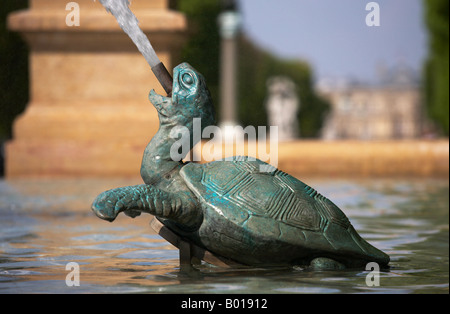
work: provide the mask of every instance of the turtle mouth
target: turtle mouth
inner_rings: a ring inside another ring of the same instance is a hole
[[[167,116],[168,107],[172,105],[172,98],[163,96],[156,93],[155,90],[151,90],[149,95],[149,99],[150,101],[161,115]]]

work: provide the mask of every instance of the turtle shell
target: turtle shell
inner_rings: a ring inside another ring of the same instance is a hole
[[[369,262],[377,262],[386,265],[389,261],[388,256],[369,244],[359,236],[344,213],[334,204],[315,190],[294,177],[275,168],[261,161],[244,157],[233,157],[232,159],[213,162],[206,164],[187,164],[180,173],[187,185],[198,198],[204,217],[201,227],[188,237],[193,241],[218,255],[230,257],[240,263],[254,265],[296,265],[307,264],[316,257],[326,257],[334,259],[348,266],[359,266]]]

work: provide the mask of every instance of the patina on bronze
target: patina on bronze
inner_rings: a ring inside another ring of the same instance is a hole
[[[195,145],[193,134],[193,118],[201,118],[202,129],[215,123],[213,105],[204,77],[185,62],[174,69],[172,97],[165,97],[150,91],[149,99],[159,113],[160,128],[145,150],[141,167],[142,185],[123,187],[104,192],[97,197],[91,208],[98,217],[112,222],[121,211],[134,218],[144,212],[156,216],[160,223],[161,234],[169,233],[173,243],[187,253],[188,262],[195,256],[201,258],[207,253],[227,265],[233,264],[255,266],[310,266],[317,269],[339,269],[347,267],[363,267],[371,261],[385,267],[389,262],[389,256],[371,245],[359,236],[344,213],[333,203],[314,189],[295,178],[261,161],[245,157],[237,157],[205,164],[187,163],[171,159],[171,150],[177,140],[170,135],[173,128],[182,127],[190,131],[190,145]]]

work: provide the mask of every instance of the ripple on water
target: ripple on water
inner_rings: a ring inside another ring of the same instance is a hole
[[[448,279],[448,182],[442,183],[414,181],[402,182],[375,180],[317,182],[313,186],[338,204],[348,216],[358,232],[372,244],[387,252],[391,257],[391,268],[380,273],[380,287],[368,287],[365,281],[368,271],[317,272],[300,269],[226,269],[202,264],[194,270],[186,271],[178,266],[178,250],[150,230],[148,217],[139,217],[134,220],[120,217],[111,225],[89,214],[93,191],[103,191],[105,182],[71,181],[67,184],[54,181],[29,183],[13,190],[6,181],[0,181],[0,293],[9,293],[214,293],[278,293],[289,294],[308,293],[448,293],[449,288]],[[80,265],[81,277],[81,287],[66,287],[65,280],[68,273],[65,268],[66,264],[74,261]],[[76,207],[86,203],[86,209]],[[69,215],[63,213],[70,208]],[[69,186],[77,186],[74,191]],[[118,186],[128,185],[121,182]]]

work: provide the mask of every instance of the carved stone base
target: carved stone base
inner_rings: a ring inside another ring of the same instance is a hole
[[[6,146],[6,176],[10,178],[24,176],[124,176],[138,175],[143,152],[148,142],[157,131],[159,126],[157,113],[148,99],[149,90],[154,89],[159,93],[164,93],[150,67],[131,40],[122,30],[113,16],[106,11],[99,1],[78,0],[80,26],[67,26],[65,17],[71,12],[66,10],[67,0],[31,0],[29,9],[11,13],[8,18],[8,28],[21,34],[30,47],[30,101],[25,111],[14,121],[13,138]],[[150,39],[161,61],[170,69],[179,62],[179,53],[186,37],[187,21],[184,15],[169,8],[168,0],[133,0],[131,8],[139,20],[141,28]]]

